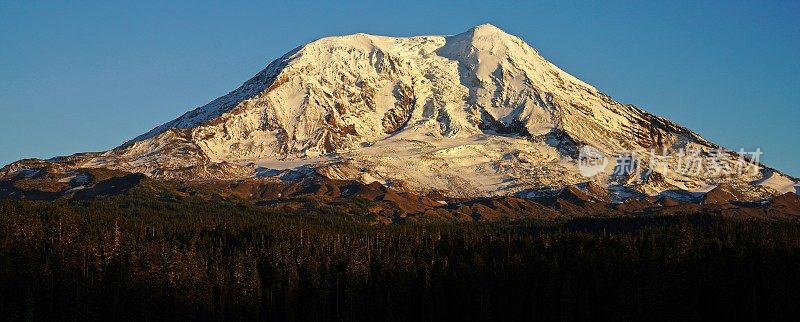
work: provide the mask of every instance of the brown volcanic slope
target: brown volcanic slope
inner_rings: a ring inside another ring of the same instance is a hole
[[[0,199],[33,200],[86,200],[140,192],[157,196],[186,197],[190,195],[210,198],[217,196],[241,202],[291,211],[317,211],[334,210],[339,213],[372,214],[374,223],[394,223],[408,221],[438,219],[464,221],[514,220],[525,219],[552,220],[585,217],[653,216],[658,215],[709,213],[733,217],[796,220],[800,217],[800,196],[788,192],[769,201],[750,201],[736,200],[736,196],[722,188],[717,188],[691,202],[682,202],[666,197],[659,199],[652,197],[634,198],[613,205],[604,190],[590,185],[572,186],[534,198],[522,198],[511,196],[472,199],[452,198],[434,194],[426,195],[395,191],[378,183],[366,184],[356,181],[328,179],[320,176],[300,176],[293,180],[253,179],[234,181],[181,182],[156,180],[140,174],[102,169],[82,169],[63,173],[53,167],[52,163],[42,162],[42,167],[24,175],[0,179]]]

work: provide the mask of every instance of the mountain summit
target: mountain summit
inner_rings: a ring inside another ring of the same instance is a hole
[[[754,199],[796,190],[797,181],[756,163],[753,170],[737,175],[702,172],[689,174],[677,172],[681,161],[664,157],[647,159],[646,154],[675,155],[692,150],[703,164],[714,162],[731,169],[746,159],[709,142],[684,127],[630,105],[620,103],[550,63],[523,40],[487,23],[453,36],[388,37],[360,34],[323,38],[297,48],[274,61],[236,90],[158,127],[108,152],[79,154],[50,160],[67,168],[101,167],[142,173],[159,178],[186,180],[237,180],[269,176],[287,171],[330,178],[377,182],[396,189],[464,197],[503,195],[534,196],[539,193],[587,183],[607,189],[612,198],[621,200],[634,196],[667,194],[675,198],[723,186]],[[620,171],[618,162],[607,162],[589,175],[581,169],[582,151],[589,148],[602,157],[613,158],[626,150],[636,161],[631,169]],[[24,162],[6,167],[1,175],[11,175],[26,168]]]

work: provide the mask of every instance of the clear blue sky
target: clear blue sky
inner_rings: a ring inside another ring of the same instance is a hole
[[[683,3],[673,1],[577,2],[496,4],[492,1],[439,3],[399,1],[354,3],[347,1],[268,3],[181,1],[117,4],[112,1],[0,1],[0,165],[25,157],[46,158],[78,152],[108,149],[230,91],[278,57],[297,46],[323,36],[361,32],[384,35],[456,34],[480,23],[489,22],[526,40],[552,62],[620,101],[633,104],[673,120],[728,148],[764,149],[763,162],[800,177],[800,131],[797,124],[800,119],[800,1],[710,1]]]

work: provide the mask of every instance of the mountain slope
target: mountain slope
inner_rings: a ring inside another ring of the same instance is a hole
[[[720,148],[687,129],[630,105],[622,104],[554,66],[523,41],[491,25],[480,25],[458,35],[397,38],[360,34],[320,39],[287,53],[232,92],[136,138],[111,151],[77,155],[53,160],[74,167],[101,167],[144,173],[154,177],[185,180],[238,179],[268,176],[275,170],[292,169],[308,174],[315,173],[333,179],[354,179],[369,183],[377,181],[396,189],[423,192],[436,191],[450,196],[469,197],[497,195],[531,196],[590,181],[606,188],[617,202],[634,196],[665,194],[672,196],[706,192],[722,184],[752,199],[797,190],[797,180],[756,164],[741,175],[702,172],[690,174],[679,173],[679,160],[646,158],[649,151],[663,156],[697,150],[696,158],[707,164],[722,155],[721,165],[731,169],[744,166],[747,160],[730,151],[716,151]],[[580,152],[585,146],[613,159],[590,176],[580,170]],[[626,150],[638,158],[637,168],[620,172],[613,157]]]

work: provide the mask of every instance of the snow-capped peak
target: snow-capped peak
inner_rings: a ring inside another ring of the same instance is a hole
[[[510,46],[520,48],[525,46],[524,42],[517,37],[509,34],[494,25],[488,24],[483,24],[474,27],[460,34],[448,37],[452,42],[461,42],[466,43],[479,50],[492,50],[496,49],[500,50],[504,49],[508,50]]]
[[[277,59],[236,90],[136,138],[101,157],[86,157],[83,165],[100,165],[172,178],[241,178],[256,175],[256,168],[311,168],[331,178],[381,182],[411,190],[438,190],[453,195],[468,196],[517,193],[549,187],[557,188],[586,181],[576,167],[579,147],[588,146],[610,156],[621,150],[647,150],[670,151],[686,148],[715,149],[713,145],[687,129],[632,106],[619,103],[550,63],[526,42],[488,23],[451,36],[389,37],[359,34],[323,38],[302,46]],[[688,177],[665,173],[644,178],[639,172],[622,178],[612,175],[614,163],[591,179],[602,185],[627,185],[625,189],[651,194],[671,189],[687,189],[719,183],[722,179],[705,176]],[[757,175],[723,180],[748,183],[760,179]]]

